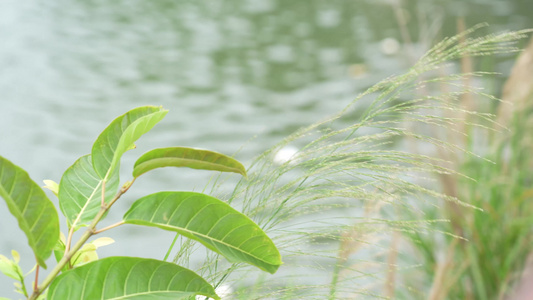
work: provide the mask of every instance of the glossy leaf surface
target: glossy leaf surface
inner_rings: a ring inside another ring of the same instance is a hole
[[[134,142],[151,129],[165,116],[168,111],[160,107],[150,106],[146,106],[133,109],[112,121],[108,127],[102,132],[93,145],[91,154],[93,167],[100,178],[107,179],[118,165],[121,157],[126,151],[134,147]]]
[[[112,299],[184,299],[196,295],[204,295],[215,299],[219,299],[211,285],[198,275],[192,271],[171,263],[150,259],[130,257],[111,257],[98,260],[68,271],[57,277],[50,286],[47,299],[54,300],[74,299],[79,300]]]
[[[251,264],[271,273],[275,272],[282,263],[280,255],[274,244],[258,225],[241,213],[237,211],[221,200],[203,194],[191,192],[160,192],[143,197],[136,201],[123,218],[126,223],[158,227],[163,229],[177,232],[187,237],[198,241],[210,249],[221,254],[232,262],[243,262]]]
[[[233,172],[246,176],[246,171],[243,165],[236,160],[228,156],[215,152],[210,151],[184,147],[173,147],[169,148],[163,148],[151,150],[140,157],[135,164],[132,176],[137,177],[144,173],[157,168],[166,167],[186,167],[196,169],[211,170],[225,172]]]
[[[76,227],[80,225],[88,225],[94,218],[100,209],[101,205],[102,181],[96,172],[93,168],[90,155],[85,155],[80,158],[70,167],[65,172],[62,177],[59,187],[58,199],[61,210],[67,219],[69,226],[73,225],[74,221],[77,220]],[[113,198],[119,185],[119,175],[111,176],[109,180],[106,184],[105,197],[107,202]],[[118,174],[118,168],[114,171]]]
[[[40,266],[46,268],[45,260],[50,256],[55,245],[59,237],[59,221],[57,212],[53,204],[47,197],[42,189],[29,177],[28,173],[8,160],[0,156],[0,195],[6,202],[11,213],[18,221],[19,226],[26,235],[30,246],[31,247]]]

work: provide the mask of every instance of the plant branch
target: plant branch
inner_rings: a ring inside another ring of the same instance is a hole
[[[69,229],[69,231],[66,242],[65,243],[65,250],[64,255],[66,255],[70,249],[70,245],[72,241],[72,237],[74,233],[74,226],[71,226]]]
[[[135,179],[131,181],[127,181],[124,185],[117,193],[114,197],[109,204],[104,204],[99,211],[85,232],[80,238],[77,242],[62,258],[54,268],[44,280],[42,284],[35,288],[31,296],[28,300],[36,300],[41,293],[48,287],[61,271],[63,268],[83,245],[85,244],[88,239],[96,233],[95,228],[96,226],[113,204],[130,188],[133,183]]]
[[[97,230],[95,230],[93,234],[95,235],[108,230],[119,226],[124,224],[124,222],[123,220],[118,222],[101,229]]]
[[[35,289],[32,295],[28,300],[35,300],[51,283],[63,268],[70,260],[74,255],[93,234],[94,228],[98,222],[104,215],[107,209],[101,208],[90,227],[86,231],[82,236],[78,242],[74,245],[68,253],[66,253],[50,273],[45,279],[42,284]]]
[[[121,188],[117,194],[110,202],[107,206],[109,208],[119,199],[122,194],[126,193],[136,180],[136,177],[134,177],[131,181],[127,181]]]

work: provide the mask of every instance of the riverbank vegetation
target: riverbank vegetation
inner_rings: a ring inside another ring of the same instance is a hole
[[[214,282],[234,287],[234,298],[319,299],[388,298],[407,299],[502,299],[517,288],[531,245],[531,178],[529,170],[527,122],[526,110],[519,110],[498,120],[497,111],[507,105],[483,90],[484,80],[496,74],[471,70],[462,74],[450,72],[466,58],[487,57],[518,52],[512,44],[528,35],[527,31],[480,36],[476,28],[440,42],[416,63],[406,74],[386,79],[367,90],[336,116],[298,131],[259,157],[249,169],[249,178],[240,182],[235,190],[227,196],[230,203],[243,208],[279,245],[285,263],[278,275],[265,277],[239,265],[221,264],[216,255],[200,268]],[[275,154],[288,147],[301,149],[281,166],[271,162]],[[216,193],[222,179],[218,178],[211,188]],[[184,243],[179,253],[185,253],[192,245]]]

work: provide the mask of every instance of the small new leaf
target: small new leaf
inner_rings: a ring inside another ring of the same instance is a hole
[[[11,260],[6,257],[2,255],[0,255],[0,272],[1,272],[7,276],[19,281],[23,276],[22,272],[18,264],[15,260]]]
[[[42,187],[50,190],[57,196],[58,196],[59,186],[59,184],[58,184],[52,180],[43,180],[43,181],[45,184],[46,185]]]
[[[107,237],[103,237],[95,240],[83,246],[81,250],[73,257],[72,262],[73,260],[72,266],[76,266],[90,262],[98,259],[98,255],[96,250],[101,247],[114,243],[113,239]]]

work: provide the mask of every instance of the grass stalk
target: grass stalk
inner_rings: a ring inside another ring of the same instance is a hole
[[[243,265],[233,266],[214,254],[198,269],[214,282],[245,281],[238,289],[244,294],[253,291],[255,299],[265,298],[288,299],[295,298],[340,299],[358,296],[384,298],[383,281],[387,286],[384,296],[391,298],[402,294],[412,300],[412,290],[427,295],[433,281],[432,299],[443,299],[452,294],[474,263],[457,264],[457,258],[470,260],[465,251],[480,230],[485,230],[482,218],[490,208],[481,201],[465,201],[464,195],[472,193],[475,198],[483,199],[479,192],[468,188],[474,186],[473,177],[481,184],[490,179],[480,175],[481,169],[493,171],[495,158],[476,154],[470,143],[461,143],[432,135],[432,131],[443,132],[452,127],[457,135],[472,134],[473,130],[492,130],[491,114],[471,111],[458,105],[464,95],[472,93],[480,96],[472,101],[494,101],[494,97],[467,86],[473,76],[489,76],[485,73],[436,76],[444,64],[466,57],[516,52],[513,42],[526,36],[530,30],[472,37],[480,25],[438,43],[405,74],[390,78],[376,84],[360,95],[338,114],[299,130],[255,159],[248,170],[248,178],[241,180],[233,192],[219,191],[215,185],[211,190],[216,194],[229,195],[228,202],[239,207],[270,235],[281,250],[285,263],[279,273],[258,284],[253,283],[253,271]],[[422,267],[414,268],[412,274],[426,272],[425,280],[405,282],[409,278],[398,265],[408,263],[406,248],[394,240],[396,235],[409,237],[417,254],[410,256],[425,260]],[[278,150],[290,145],[300,149],[293,159],[281,165],[274,164],[271,159]],[[448,93],[419,95],[418,90],[434,91],[439,82],[448,86]],[[469,299],[468,291],[486,285],[486,281],[472,281],[473,287],[464,289],[457,299]],[[431,154],[407,152],[407,142],[416,144],[417,149],[432,149]],[[450,182],[445,184],[450,190],[444,193],[438,186],[439,175]],[[453,250],[442,263],[437,256],[445,249]],[[179,254],[193,246],[183,242]],[[453,157],[469,157],[464,162],[456,163]],[[435,276],[448,279],[439,287]],[[464,133],[456,124],[464,124],[469,129]],[[470,163],[478,165],[474,173],[468,168]],[[474,230],[464,226],[470,223],[481,228]],[[449,276],[450,272],[458,270],[462,274]],[[441,151],[447,155],[439,158],[436,151]],[[479,241],[486,242],[486,237],[478,235]],[[392,232],[392,243],[388,239],[387,232]]]

